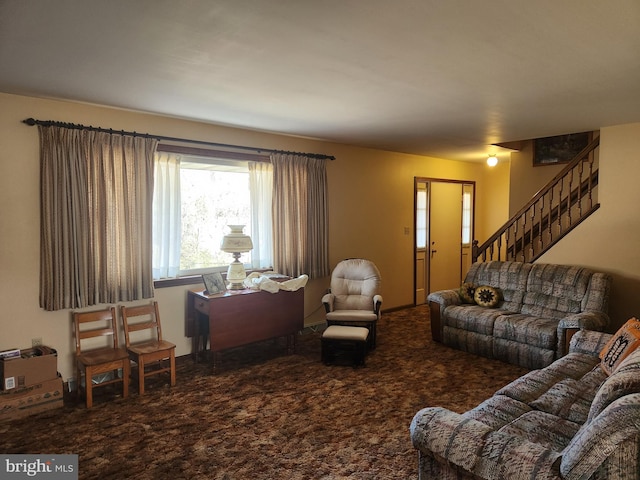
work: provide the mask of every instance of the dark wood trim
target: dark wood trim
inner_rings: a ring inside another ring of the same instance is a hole
[[[154,280],[154,288],[164,288],[177,286],[192,285],[202,284],[204,288],[202,274],[197,274],[195,275],[191,275],[174,278],[168,278],[164,279]],[[263,269],[247,270],[247,274],[254,272],[265,272],[273,270],[268,268],[267,268]],[[221,272],[221,274],[226,282],[226,271]]]
[[[581,329],[577,328],[567,328],[565,331],[565,349],[564,353],[565,355],[569,353],[570,349],[570,343],[573,336],[576,333]]]
[[[428,215],[429,223],[427,228],[426,251],[428,256],[430,249],[430,234],[431,202],[431,188],[433,183],[447,183],[460,184],[463,189],[465,184],[472,186],[472,213],[470,238],[475,239],[476,213],[476,180],[447,179],[431,177],[414,176],[413,205],[413,258],[412,262],[413,278],[413,293],[414,305],[418,305],[418,300],[416,296],[417,274],[416,265],[417,249],[416,245],[417,241],[417,218],[416,214],[417,206],[417,187],[418,183],[428,183]],[[425,285],[425,289],[428,295],[430,288],[430,272],[426,272],[429,278]],[[470,251],[473,259],[476,240],[471,240]],[[460,270],[462,273],[462,254],[460,260]]]
[[[203,284],[202,275],[194,275],[193,276],[189,276],[156,280],[154,282],[154,288],[163,288],[188,285]]]
[[[442,342],[441,327],[440,308],[440,304],[436,302],[431,301],[429,302],[430,316],[430,320],[432,339],[437,342]]]

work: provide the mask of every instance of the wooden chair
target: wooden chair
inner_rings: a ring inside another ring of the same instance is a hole
[[[146,305],[129,307],[121,306],[121,313],[124,327],[126,348],[132,361],[136,362],[138,366],[138,376],[139,394],[143,396],[145,389],[145,377],[165,372],[170,372],[170,386],[175,386],[176,379],[175,368],[175,345],[163,339],[157,301]],[[135,336],[146,335],[142,341],[131,342],[132,332],[140,332],[147,330],[146,334],[139,333]],[[169,366],[164,366],[165,360],[169,360]],[[160,368],[145,368],[153,365]]]
[[[113,306],[103,310],[84,312],[73,312],[73,318],[75,331],[76,351],[77,389],[79,395],[81,388],[85,390],[86,408],[92,408],[93,402],[93,388],[106,385],[122,382],[123,386],[123,398],[127,398],[130,372],[130,361],[126,350],[119,347],[117,329],[116,310]],[[110,373],[114,376],[94,385],[93,380],[96,375]],[[108,346],[95,346],[98,342],[97,337],[109,337]],[[82,387],[82,378],[83,373],[85,378],[84,387]],[[118,374],[118,369],[122,369],[122,378]],[[84,340],[85,348],[81,348]],[[87,347],[91,343],[93,348]]]

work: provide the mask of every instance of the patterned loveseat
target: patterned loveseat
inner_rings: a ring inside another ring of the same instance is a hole
[[[539,480],[543,479],[626,480],[640,479],[640,348],[623,358],[609,374],[602,369],[598,355],[612,335],[584,330],[573,335],[568,354],[543,369],[531,371],[503,388],[475,408],[461,415],[439,407],[425,408],[416,414],[410,426],[411,439],[419,454],[419,479],[457,480],[464,479]],[[620,343],[612,342],[611,350],[616,356]]]
[[[571,335],[580,329],[603,331],[610,321],[607,313],[611,278],[608,274],[595,272],[579,266],[499,261],[472,264],[465,278],[465,285],[476,287],[487,286],[496,290],[498,303],[493,309],[464,301],[461,289],[440,291],[429,294],[431,327],[433,339],[455,348],[486,357],[494,358],[531,369],[545,367],[567,352]]]

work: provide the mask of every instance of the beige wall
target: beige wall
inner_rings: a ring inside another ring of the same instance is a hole
[[[481,188],[476,188],[476,218],[479,224],[476,225],[474,238],[478,240],[480,245],[487,240],[492,234],[506,222],[509,217],[509,195],[511,183],[510,176],[510,171],[512,167],[512,161],[501,161],[494,168],[484,167],[487,174]]]
[[[637,211],[640,200],[640,190],[636,182],[640,175],[640,123],[602,128],[600,132],[599,183],[598,187],[600,207],[596,212],[538,260],[539,262],[582,265],[596,270],[610,273],[614,277],[609,311],[612,321],[609,330],[614,331],[630,317],[640,315],[640,297],[638,293],[640,285],[640,221]],[[532,167],[524,151],[521,155],[512,155],[511,196],[513,212],[517,211],[527,199],[546,183],[556,172],[550,172],[547,179],[538,178],[539,171],[558,167]],[[515,198],[529,188],[530,195],[515,206]],[[532,182],[540,182],[537,186]]]
[[[510,176],[511,186],[509,194],[509,216],[515,215],[533,196],[559,173],[567,164],[547,165],[533,167],[533,141],[524,141],[521,151],[514,151],[511,155],[511,163]],[[596,138],[600,132],[596,131],[591,133]]]
[[[73,375],[73,354],[70,311],[46,312],[38,307],[39,243],[39,162],[37,129],[20,123],[23,119],[31,117],[223,143],[335,155],[338,159],[328,164],[329,199],[329,251],[332,268],[342,258],[357,256],[370,258],[379,266],[383,279],[384,309],[410,305],[413,301],[413,180],[415,176],[476,181],[478,220],[476,226],[476,237],[482,240],[506,220],[508,211],[509,162],[492,169],[482,165],[365,149],[329,143],[218,126],[95,106],[0,94],[0,235],[2,239],[0,285],[2,312],[0,316],[0,349],[13,347],[24,348],[30,346],[32,338],[40,337],[59,352],[58,368],[65,379]],[[190,353],[190,344],[184,333],[185,287],[156,289],[156,298],[160,304],[165,336],[177,344],[177,355]],[[320,305],[321,295],[328,286],[328,278],[309,282],[305,295],[306,324],[322,322],[323,317]],[[404,233],[405,227],[410,227],[410,235]]]
[[[559,172],[566,166],[565,164],[553,165],[548,165],[533,167],[533,141],[523,142],[523,147],[521,151],[511,153],[511,168],[510,173],[511,187],[509,197],[510,208],[509,216],[515,215],[527,202]]]

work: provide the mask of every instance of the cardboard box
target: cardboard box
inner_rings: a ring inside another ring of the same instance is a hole
[[[29,415],[63,407],[63,382],[59,376],[54,379],[43,382],[24,388],[8,390],[0,392],[0,421],[17,419],[25,417]]]
[[[21,356],[17,358],[4,358],[0,359],[0,374],[2,382],[0,388],[3,390],[9,390],[15,388],[24,388],[57,378],[57,352],[53,349],[49,347],[37,347],[30,349],[22,350]]]

